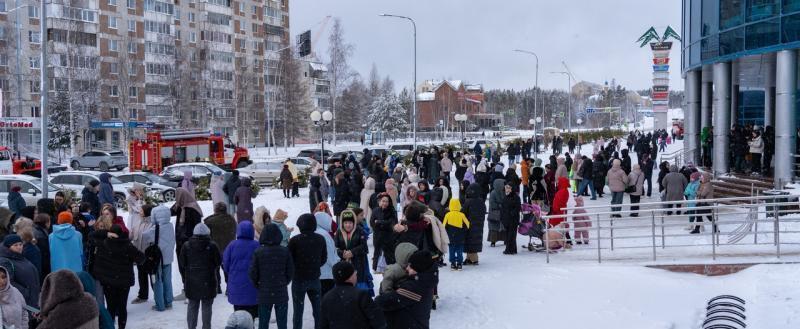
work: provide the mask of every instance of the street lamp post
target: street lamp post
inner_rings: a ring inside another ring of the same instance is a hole
[[[513,50],[516,52],[527,54],[534,56],[534,57],[536,61],[535,79],[534,96],[534,111],[533,116],[536,117],[538,112],[537,108],[538,102],[538,82],[539,66],[539,62],[538,55],[535,53],[531,51],[518,49]]]
[[[572,122],[571,121],[571,76],[569,72],[563,71],[560,71],[556,72],[550,72],[553,74],[563,74],[567,76],[568,78],[568,86],[567,90],[568,96],[567,120],[568,124],[568,132],[572,133],[571,132],[571,126]]]
[[[333,116],[330,111],[325,111],[322,113],[316,110],[310,114],[310,118],[316,126],[320,126],[321,151],[321,157],[323,169],[324,169],[326,164],[325,160],[324,137],[324,127],[329,124],[332,120]]]
[[[580,139],[581,135],[579,130],[578,137],[578,151],[580,151],[582,143],[581,138]],[[579,117],[576,121],[579,126],[583,123],[583,120],[580,118]]]
[[[415,22],[412,18],[404,16],[399,15],[387,14],[382,14],[379,16],[386,17],[392,17],[396,18],[405,19],[412,23],[414,44],[413,51],[413,64],[414,68],[413,75],[413,85],[411,90],[414,96],[414,99],[412,104],[413,110],[412,109],[413,115],[412,121],[413,123],[413,144],[415,151],[417,147],[417,96],[416,92],[417,70],[417,42],[416,35],[417,35]]]
[[[455,121],[461,124],[462,126],[461,137],[461,141],[464,142],[465,140],[465,136],[466,122],[468,118],[466,114],[455,114]]]
[[[533,126],[533,139],[532,137],[534,152],[534,159],[538,159],[539,146],[538,137],[536,133],[536,124],[542,122],[542,118],[537,116],[535,119],[531,119],[529,120],[529,124]]]

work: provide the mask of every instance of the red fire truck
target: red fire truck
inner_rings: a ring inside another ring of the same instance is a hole
[[[32,159],[23,158],[18,155],[14,155],[11,149],[5,146],[0,146],[0,174],[4,175],[17,174],[23,174],[40,177],[41,173],[41,161]]]
[[[213,163],[223,168],[241,168],[251,163],[247,149],[239,147],[232,143],[228,137],[203,130],[174,130],[172,131],[162,131],[147,133],[146,138],[131,141],[129,147],[129,165],[131,171],[140,171],[161,172],[164,167],[177,163],[192,162],[208,162]]]

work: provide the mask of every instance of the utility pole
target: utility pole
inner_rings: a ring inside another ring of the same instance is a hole
[[[41,178],[42,184],[41,188],[43,197],[48,197],[48,164],[49,160],[48,145],[49,138],[48,119],[49,112],[48,107],[48,76],[47,72],[49,62],[47,59],[47,5],[46,1],[41,1],[40,26],[40,32],[41,60],[40,67],[40,103],[41,125],[40,129],[41,145]]]

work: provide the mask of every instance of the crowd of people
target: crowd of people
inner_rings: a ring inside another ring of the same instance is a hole
[[[406,162],[398,155],[365,151],[361,160],[354,155],[332,160],[327,168],[315,162],[310,167],[308,212],[296,215],[296,227],[287,226],[288,212],[276,207],[273,213],[264,202],[255,202],[250,180],[233,171],[229,178],[213,175],[210,184],[213,213],[205,214],[195,197],[195,186],[189,174],[176,190],[176,201],[169,206],[147,204],[144,185],[134,184],[125,203],[126,221],[106,194],[112,191],[107,174],[86,184],[78,204],[59,192],[54,199],[42,199],[35,205],[20,204],[19,188],[11,189],[8,209],[0,208],[0,220],[3,245],[0,249],[0,304],[4,325],[22,328],[74,328],[126,328],[129,291],[138,282],[134,305],[151,301],[153,312],[169,312],[177,300],[188,304],[185,316],[188,328],[210,328],[215,298],[224,296],[233,309],[227,328],[252,328],[256,318],[259,328],[268,328],[274,311],[277,328],[302,328],[307,300],[315,328],[426,328],[437,305],[440,267],[457,272],[478,264],[486,242],[491,248],[502,242],[504,255],[518,254],[518,234],[538,236],[550,251],[590,243],[588,217],[559,218],[571,198],[580,206],[584,196],[595,199],[611,193],[612,210],[620,210],[626,193],[634,218],[640,198],[652,196],[653,159],[671,137],[664,131],[594,141],[589,147],[570,139],[562,156],[558,138],[552,143],[558,150],[544,162],[538,158],[539,140],[516,141],[501,147],[499,143],[476,144],[471,150],[429,148],[415,151]],[[688,165],[682,169],[661,162],[657,183],[661,200],[698,200],[687,209],[692,222],[701,222],[704,212],[691,210],[714,195],[709,176]],[[288,160],[279,180],[286,199],[297,194],[297,172]],[[531,225],[546,215],[557,216],[544,223],[549,230],[538,230]],[[176,264],[181,279],[173,290],[172,265]],[[689,228],[697,232],[702,226],[695,223]],[[287,318],[291,298],[292,319]],[[374,275],[382,275],[376,287]],[[639,160],[632,164],[631,151]]]
[[[775,132],[774,127],[770,126],[762,127],[757,125],[749,124],[744,125],[736,124],[731,127],[729,134],[730,148],[729,157],[730,171],[734,173],[744,174],[748,174],[756,176],[770,176],[772,173],[772,160],[775,150]],[[703,127],[700,133],[701,159],[703,167],[711,167],[713,163],[714,134],[713,127]],[[800,136],[800,130],[798,130],[798,136]]]

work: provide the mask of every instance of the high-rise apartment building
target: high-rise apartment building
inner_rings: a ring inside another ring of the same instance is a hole
[[[201,128],[228,135],[244,145],[263,145],[266,137],[264,130],[265,114],[271,94],[275,93],[278,80],[269,68],[278,68],[278,51],[289,46],[288,0],[53,0],[47,7],[48,30],[45,36],[40,35],[40,3],[35,0],[0,0],[0,88],[3,92],[0,141],[26,151],[39,142],[39,91],[40,47],[48,47],[51,104],[61,93],[68,96],[70,113],[75,117],[74,135],[79,136],[78,150],[91,145],[106,148],[125,148],[128,140],[143,133],[144,128]]]

